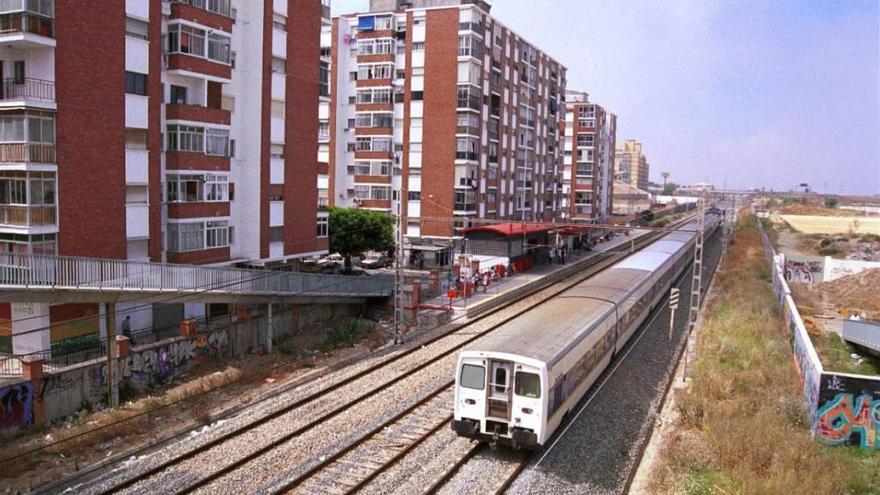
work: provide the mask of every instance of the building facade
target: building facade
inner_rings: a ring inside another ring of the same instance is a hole
[[[316,0],[132,0],[107,2],[99,8],[87,8],[77,0],[11,0],[0,4],[0,47],[0,123],[0,253],[47,254],[204,264],[269,265],[327,251],[327,214],[319,212],[318,188],[302,185],[319,183],[318,130],[321,71],[320,35],[322,23],[329,23],[329,6]],[[37,306],[11,305],[0,309],[0,319],[28,322],[24,326],[4,325],[15,331],[101,313],[96,304]],[[46,335],[15,352],[47,348]],[[97,37],[101,42],[84,42],[84,32]],[[150,324],[153,315],[143,314],[138,319]]]
[[[613,201],[614,165],[616,142],[616,116],[595,103],[590,102],[587,94],[582,92],[568,91],[565,98],[564,142],[564,161],[562,213],[564,219],[579,222],[605,223],[613,212]]]
[[[642,150],[642,144],[634,140],[627,140],[617,143],[615,157],[616,175],[618,180],[628,183],[637,188],[646,191],[649,186],[649,165],[645,156]]]
[[[334,18],[324,37],[325,48],[331,51],[331,100],[325,113],[330,134],[328,199],[332,205],[360,207],[401,214],[406,218],[405,233],[413,249],[434,248],[453,239],[476,219],[550,221],[561,219],[563,153],[561,132],[567,69],[491,17],[487,3],[445,0],[402,2],[375,0],[371,12]]]

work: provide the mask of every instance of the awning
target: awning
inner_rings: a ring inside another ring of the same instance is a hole
[[[465,234],[471,232],[492,232],[510,237],[520,236],[524,234],[528,234],[544,232],[548,232],[557,228],[552,225],[531,224],[513,223],[504,223],[502,224],[488,225],[470,228],[462,230]]]
[[[418,251],[435,252],[439,252],[448,250],[452,250],[454,248],[451,246],[447,246],[425,245],[410,245],[409,249]]]

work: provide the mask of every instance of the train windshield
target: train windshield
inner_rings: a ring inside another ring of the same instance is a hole
[[[540,381],[539,375],[534,373],[521,372],[517,372],[515,376],[515,394],[519,396],[531,398],[540,398],[541,394]]]
[[[467,388],[479,390],[483,390],[485,383],[485,368],[482,366],[468,364],[464,364],[461,370],[461,374],[459,382],[460,386]]]

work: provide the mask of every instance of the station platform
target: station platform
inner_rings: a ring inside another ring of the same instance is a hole
[[[527,271],[518,273],[492,282],[485,290],[478,288],[476,292],[467,297],[457,297],[451,303],[444,290],[441,296],[423,302],[423,306],[452,308],[452,320],[472,318],[520,296],[536,286],[552,283],[573,273],[591,264],[593,259],[602,253],[622,245],[631,243],[650,232],[634,228],[628,236],[620,234],[609,240],[593,246],[592,251],[566,254],[565,264],[538,265]]]

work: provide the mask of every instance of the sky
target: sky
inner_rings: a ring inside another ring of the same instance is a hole
[[[708,181],[719,187],[789,190],[807,182],[816,191],[838,194],[880,194],[880,3],[876,0],[736,0],[494,0],[491,15],[568,68],[568,88],[588,92],[592,101],[619,115],[617,139],[641,140],[655,182],[661,182],[660,173],[667,170],[673,183]],[[333,15],[367,10],[368,0],[332,0]]]

